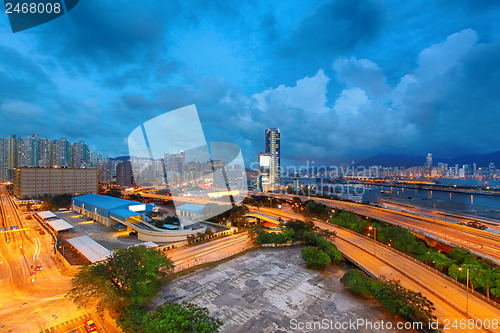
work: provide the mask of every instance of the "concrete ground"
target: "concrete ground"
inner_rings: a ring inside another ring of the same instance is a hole
[[[263,248],[249,252],[233,260],[177,278],[162,289],[152,302],[156,307],[167,301],[188,301],[203,307],[207,307],[211,314],[224,322],[221,332],[329,332],[371,332],[375,330],[366,328],[350,329],[299,329],[299,323],[318,323],[325,319],[334,323],[353,321],[363,318],[372,322],[391,322],[395,326],[397,321],[389,314],[381,309],[381,305],[373,300],[356,297],[339,282],[344,272],[336,266],[331,266],[326,272],[319,272],[306,268],[300,256],[300,246],[289,248]],[[393,329],[379,330],[385,332],[411,332],[411,330],[399,330]]]
[[[73,229],[66,231],[60,232],[60,237],[69,238],[77,237],[86,235],[99,243],[107,249],[129,247],[127,246],[143,243],[142,241],[138,240],[136,236],[129,236],[129,231],[117,231],[113,228],[105,226],[97,222],[90,221],[78,214],[72,211],[67,211],[63,212],[53,212],[59,217],[72,225]]]

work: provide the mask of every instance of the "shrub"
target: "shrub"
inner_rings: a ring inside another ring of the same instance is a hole
[[[332,262],[330,258],[326,253],[316,248],[308,246],[309,247],[304,247],[301,251],[302,258],[306,261],[308,267],[315,269],[323,269]]]

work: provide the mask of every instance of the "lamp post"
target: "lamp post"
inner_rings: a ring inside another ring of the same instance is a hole
[[[370,225],[369,230],[374,230],[374,249],[373,251],[375,255],[376,252],[376,233],[377,229],[371,226]]]
[[[465,279],[467,280],[466,285],[466,300],[467,298],[466,305],[466,314],[468,317],[468,312],[469,294],[469,273],[470,269],[468,268],[466,268],[467,273],[466,274],[467,278]],[[460,266],[459,270],[461,271],[463,270]],[[473,268],[473,270],[477,270],[477,268]]]

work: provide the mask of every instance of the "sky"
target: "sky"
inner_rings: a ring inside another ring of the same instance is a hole
[[[496,0],[454,0],[410,1],[388,0],[276,1],[175,1],[130,1],[82,0],[72,11],[50,22],[22,32],[12,33],[6,15],[0,13],[0,136],[11,134],[22,136],[34,134],[51,138],[67,137],[70,141],[85,140],[92,149],[113,157],[128,154],[127,136],[138,126],[166,112],[192,104],[196,105],[206,139],[210,142],[233,142],[240,146],[247,165],[257,160],[257,153],[264,150],[265,128],[280,128],[282,165],[301,165],[308,161],[323,164],[358,161],[379,153],[401,153],[424,156],[429,152],[441,157],[451,157],[472,153],[485,153],[500,150],[500,3]]]

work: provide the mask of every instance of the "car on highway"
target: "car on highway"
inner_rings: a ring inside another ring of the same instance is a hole
[[[36,271],[41,271],[43,269],[41,265],[37,265],[36,267]]]
[[[85,323],[85,328],[87,332],[96,332],[97,330],[97,328],[95,324],[92,320],[90,320]]]

